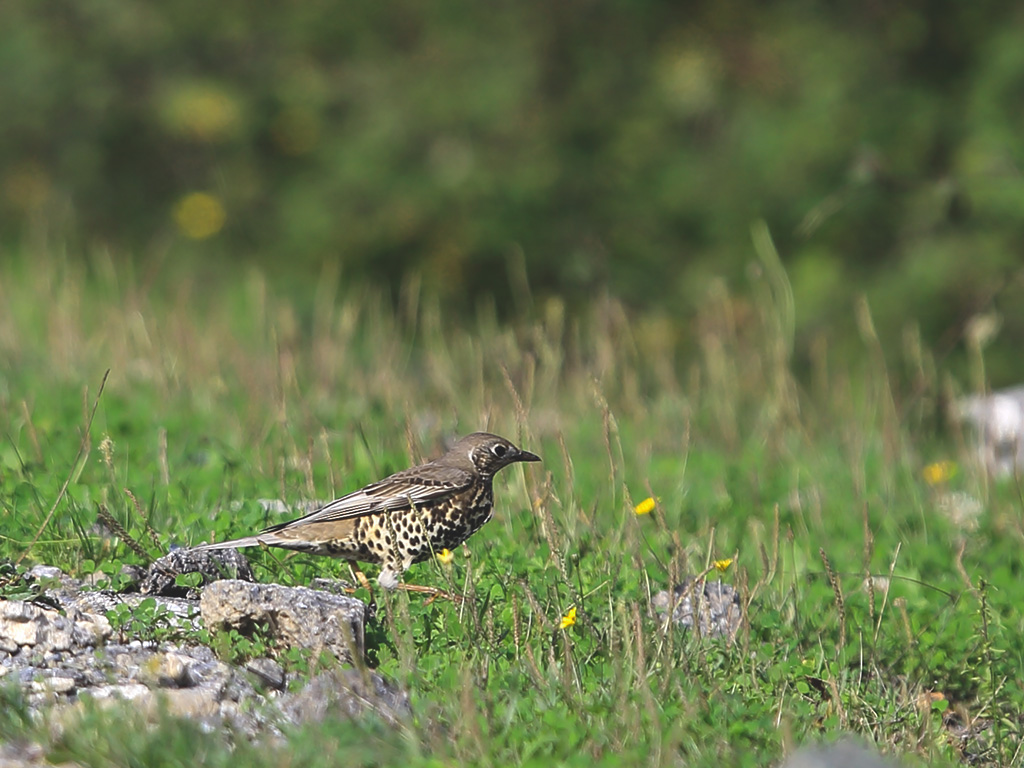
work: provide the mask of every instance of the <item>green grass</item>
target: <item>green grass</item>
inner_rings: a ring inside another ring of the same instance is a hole
[[[503,325],[485,305],[471,323],[450,316],[411,282],[394,305],[365,289],[338,295],[318,285],[303,302],[281,296],[255,272],[215,286],[187,278],[187,270],[135,276],[96,256],[86,267],[47,256],[0,266],[0,561],[56,564],[78,577],[144,558],[95,523],[102,504],[153,558],[172,545],[243,535],[270,522],[255,498],[330,498],[436,453],[444,436],[487,428],[543,455],[543,465],[517,466],[498,477],[496,516],[449,565],[415,565],[406,578],[472,595],[463,606],[399,595],[387,598],[368,636],[372,665],[411,690],[415,718],[399,734],[371,720],[325,723],[289,733],[287,744],[257,747],[168,718],[137,724],[130,738],[116,739],[108,726],[124,713],[96,710],[59,734],[25,718],[15,692],[5,693],[0,737],[38,739],[51,759],[98,766],[189,762],[198,744],[208,764],[227,764],[231,747],[252,765],[445,765],[449,764],[772,765],[798,744],[852,732],[913,763],[1007,765],[1020,758],[1024,638],[1019,600],[1022,501],[1015,484],[992,485],[972,469],[961,434],[936,430],[936,404],[950,387],[928,353],[907,338],[905,371],[889,371],[863,308],[864,351],[858,360],[833,360],[821,344],[805,376],[793,375],[785,276],[776,263],[739,298],[718,290],[681,331],[699,341],[700,359],[678,360],[661,320],[628,316],[613,299],[597,298],[587,316],[570,318],[556,299],[524,304],[526,315]],[[650,594],[735,554],[724,577],[742,592],[747,617],[734,644],[660,629],[647,610]],[[258,579],[299,585],[319,576],[348,577],[344,562],[252,551]],[[985,503],[976,530],[963,530],[938,510],[937,498],[948,489],[966,492]],[[948,487],[929,487],[921,477],[923,464],[950,457],[960,464]],[[992,724],[962,744],[951,739],[942,718]],[[638,517],[632,506],[650,495],[660,500],[653,514]],[[579,620],[563,631],[559,620],[575,605]],[[13,597],[18,583],[10,568],[0,578]],[[921,705],[929,691],[944,694],[941,702]]]

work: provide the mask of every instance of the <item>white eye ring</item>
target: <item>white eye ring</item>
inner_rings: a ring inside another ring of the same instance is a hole
[[[502,444],[496,444],[491,448],[491,452],[498,458],[502,458],[506,456],[508,452],[508,447]]]

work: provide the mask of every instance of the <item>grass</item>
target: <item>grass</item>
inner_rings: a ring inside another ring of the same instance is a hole
[[[371,663],[410,690],[416,718],[398,733],[370,719],[308,725],[262,747],[169,718],[97,709],[60,734],[28,719],[16,692],[7,691],[0,713],[1,738],[37,740],[51,759],[89,765],[192,764],[197,748],[211,766],[240,758],[254,765],[441,765],[445,764],[772,765],[801,743],[853,733],[914,764],[1008,765],[1020,761],[1024,635],[1018,599],[1023,502],[1015,483],[993,484],[972,468],[963,436],[936,417],[953,386],[912,332],[902,341],[903,370],[889,371],[866,304],[857,312],[865,346],[858,360],[832,360],[825,342],[814,345],[810,370],[794,375],[793,308],[778,260],[763,252],[763,270],[738,297],[716,285],[687,328],[626,311],[610,297],[597,297],[586,317],[569,317],[557,299],[521,296],[522,316],[503,324],[485,304],[470,322],[450,316],[411,280],[394,302],[362,288],[336,291],[337,275],[327,274],[301,298],[286,296],[253,271],[229,280],[195,277],[185,267],[138,275],[101,254],[80,262],[49,255],[8,260],[0,269],[0,559],[10,563],[0,581],[16,597],[17,573],[35,561],[58,565],[77,577],[143,561],[174,545],[242,535],[271,522],[256,498],[328,499],[436,453],[444,436],[487,428],[542,454],[545,463],[506,470],[496,481],[496,516],[449,564],[416,565],[406,578],[472,596],[463,606],[398,595],[387,599],[369,635]],[[651,594],[720,560],[736,557],[722,577],[740,589],[747,616],[734,644],[660,628],[647,609]],[[253,551],[258,579],[290,584],[349,574],[344,562]],[[955,491],[984,504],[974,528],[956,523],[940,510]],[[959,465],[956,475],[931,487],[921,476],[926,463],[949,458]],[[102,506],[137,544],[97,524]],[[683,337],[702,351],[697,360],[676,359]],[[647,496],[659,501],[648,516],[632,511]],[[576,624],[559,628],[573,607]],[[137,728],[110,728],[124,717]]]

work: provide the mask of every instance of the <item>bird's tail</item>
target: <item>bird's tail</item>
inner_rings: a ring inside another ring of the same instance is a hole
[[[237,539],[209,544],[204,544],[195,547],[192,549],[201,551],[206,550],[211,550],[232,549],[258,546],[264,543],[270,543],[257,536],[250,536]]]
[[[217,543],[200,545],[192,549],[197,550],[210,550],[231,549],[260,546],[279,547],[290,550],[323,554],[320,541],[286,537],[272,531],[265,531],[256,535]]]

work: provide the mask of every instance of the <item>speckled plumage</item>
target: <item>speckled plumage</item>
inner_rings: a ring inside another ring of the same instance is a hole
[[[454,549],[481,528],[491,518],[493,506],[493,477],[501,469],[515,462],[541,460],[535,454],[519,449],[509,441],[493,434],[477,432],[460,439],[442,456],[430,462],[399,472],[338,499],[303,517],[267,528],[258,535],[202,546],[205,550],[264,545],[383,565],[378,582],[389,588],[396,586],[400,575],[412,564],[424,561],[443,549]]]

